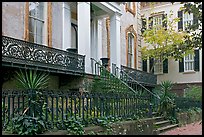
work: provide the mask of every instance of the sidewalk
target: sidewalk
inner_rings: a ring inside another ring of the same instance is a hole
[[[160,134],[158,135],[202,135],[202,123],[200,123],[201,121],[193,123],[183,126],[184,127],[178,127],[174,129],[168,131]]]

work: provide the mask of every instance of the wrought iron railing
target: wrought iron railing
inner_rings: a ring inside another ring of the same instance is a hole
[[[121,68],[121,69],[116,66],[116,64],[112,64],[112,70],[114,75],[119,78],[124,82],[128,84],[128,86],[132,88],[135,92],[135,93],[139,95],[143,95],[150,96],[151,102],[153,106],[151,107],[153,107],[153,111],[157,111],[160,104],[159,105],[160,101],[160,97],[159,96],[148,89],[143,85],[137,81],[128,74]]]
[[[84,73],[85,69],[85,56],[84,56],[74,53],[53,48],[48,47],[46,46],[28,42],[26,41],[20,40],[13,38],[5,36],[2,36],[2,66],[7,65],[11,66],[36,68],[38,69],[42,69],[46,71],[49,71],[66,73],[70,72],[71,73]]]
[[[83,121],[87,121],[91,119],[110,116],[115,117],[119,117],[123,119],[132,118],[136,116],[141,116],[144,118],[149,117],[148,111],[150,107],[149,98],[145,96],[139,96],[139,97],[134,94],[130,93],[114,93],[114,92],[107,94],[102,93],[98,92],[89,93],[85,92],[83,93],[67,91],[40,90],[28,90],[20,91],[4,90],[2,93],[2,128],[4,129],[16,114],[22,114],[28,108],[26,114],[30,115],[30,111],[36,111],[36,106],[31,106],[32,101],[31,98],[36,95],[37,91],[42,93],[40,97],[44,99],[44,102],[37,106],[40,107],[40,115],[45,120],[48,127],[52,128],[57,126],[57,122],[65,120],[72,116],[76,118],[76,117],[80,117]]]
[[[120,74],[118,70],[117,72],[116,67],[112,69],[112,73],[107,70],[109,69],[107,69],[103,66],[97,61],[95,59],[91,58],[92,70],[92,71],[95,76],[96,77],[100,77],[98,78],[104,79],[108,82],[103,84],[108,85],[108,88],[105,89],[108,90],[112,89],[112,87],[114,88],[113,92],[134,93],[133,94],[139,97],[140,96],[146,96],[150,105],[149,114],[150,118],[152,115],[152,111],[154,106],[155,109],[158,108],[159,102],[159,96],[152,94],[154,93],[145,94],[141,94],[146,92],[143,90],[149,90],[145,88],[145,87],[138,83],[139,86],[134,87],[132,83],[128,83],[127,81],[130,77],[127,75],[125,75],[126,74],[125,72],[123,73],[124,75],[122,76]],[[154,95],[156,99],[153,100],[151,99],[153,95]],[[153,107],[152,105],[154,100],[154,105]],[[118,80],[113,80],[116,79]],[[109,86],[112,85],[111,87]],[[117,75],[118,73],[119,75]],[[113,65],[114,67],[114,64]]]
[[[157,76],[151,73],[148,73],[143,71],[130,68],[125,66],[121,66],[121,69],[127,73],[127,74],[140,83],[144,85],[153,86],[155,86],[157,83]]]

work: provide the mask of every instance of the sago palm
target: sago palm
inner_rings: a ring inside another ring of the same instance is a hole
[[[48,74],[44,72],[38,72],[38,74],[36,70],[25,70],[25,72],[22,72],[21,68],[20,71],[16,71],[16,73],[15,77],[18,83],[18,86],[25,89],[44,89],[48,87],[49,74]]]

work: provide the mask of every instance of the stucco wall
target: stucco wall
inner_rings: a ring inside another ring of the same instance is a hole
[[[202,50],[200,50],[200,54],[199,58],[200,64],[200,68],[198,72],[197,71],[193,72],[179,72],[179,63],[178,61],[170,60],[167,62],[169,63],[168,66],[168,73],[162,74],[157,76],[157,82],[160,83],[162,81],[167,80],[171,80],[172,82],[183,83],[195,83],[202,82]]]
[[[23,40],[24,38],[24,22],[25,6],[25,2],[2,2],[2,35],[3,35],[7,36],[12,37]]]
[[[157,75],[157,81],[158,85],[161,81],[167,80],[171,80],[172,82],[181,83],[196,83],[201,82],[202,84],[202,50],[200,50],[200,58],[199,56],[200,62],[200,67],[199,72],[193,72],[189,73],[183,72],[179,72],[179,62],[172,59],[169,59],[168,62],[168,73],[162,74]],[[173,15],[172,18],[177,18],[178,16],[178,11],[182,5],[181,6],[180,2],[176,2],[172,5],[170,2],[163,5],[159,6],[153,9],[151,8],[146,8],[141,10],[141,14],[145,16],[144,17],[148,18],[152,12],[158,12],[165,11],[166,14],[167,12],[167,18],[169,15],[171,10],[173,11]],[[175,29],[177,32],[178,28],[178,23],[176,23],[175,25]],[[149,71],[149,60],[147,63],[148,68],[147,68]],[[146,45],[145,44],[143,40],[142,41],[142,46]]]

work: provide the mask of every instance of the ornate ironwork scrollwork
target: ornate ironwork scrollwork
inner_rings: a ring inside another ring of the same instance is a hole
[[[142,84],[152,85],[156,85],[157,83],[157,76],[153,74],[138,70],[126,67],[125,66],[121,66],[121,67],[126,73],[137,81],[141,83]]]
[[[20,40],[5,36],[2,36],[2,61],[5,62],[12,62],[21,64],[28,63],[25,65],[38,66],[44,67],[46,68],[57,69],[65,71],[70,71],[75,72],[84,73],[85,67],[84,62],[85,58],[86,57],[81,55],[57,49],[48,47],[46,46],[28,42]]]

